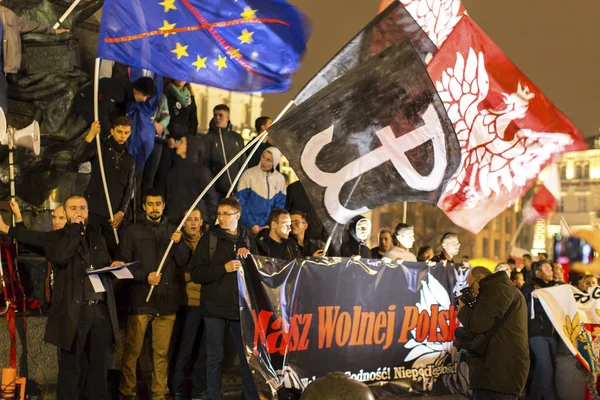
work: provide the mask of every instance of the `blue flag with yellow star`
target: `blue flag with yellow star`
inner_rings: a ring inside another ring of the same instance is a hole
[[[292,75],[299,67],[309,35],[309,20],[293,6],[282,0],[105,0],[99,38],[98,57],[149,70],[174,79],[217,87],[228,90],[248,92],[282,92],[289,89]]]

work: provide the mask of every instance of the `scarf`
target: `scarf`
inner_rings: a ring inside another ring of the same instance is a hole
[[[183,228],[182,233],[183,239],[188,247],[192,250],[193,254],[195,251],[198,243],[202,236],[202,232],[194,236],[190,236]]]
[[[169,92],[174,96],[182,108],[188,107],[191,103],[191,93],[185,85],[180,91],[172,82],[168,87]]]

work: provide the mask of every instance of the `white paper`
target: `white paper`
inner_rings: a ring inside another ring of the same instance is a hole
[[[106,292],[106,290],[99,276],[95,274],[93,275],[88,275],[89,278],[96,293]]]
[[[121,268],[121,269],[109,271],[118,279],[133,279],[133,275],[132,274],[128,268]]]
[[[135,265],[136,265],[140,262],[137,261],[133,261],[135,262],[128,263],[118,266],[113,267],[109,266],[102,268],[91,270],[86,271],[87,274],[92,275],[93,275],[106,272],[111,272],[129,267]],[[133,278],[133,276],[130,277]]]

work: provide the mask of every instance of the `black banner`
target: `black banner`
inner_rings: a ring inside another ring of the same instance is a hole
[[[260,373],[270,386],[260,388],[261,395],[272,399],[278,387],[303,389],[313,380],[334,371],[344,372],[351,377],[369,384],[379,399],[390,399],[409,394],[423,394],[466,393],[468,385],[468,366],[452,345],[458,310],[451,302],[451,290],[443,287],[429,272],[429,268],[423,263],[387,264],[380,260],[354,260],[343,258],[318,258],[288,262],[264,257],[251,257],[246,261],[244,270],[238,279],[241,305],[241,326],[251,367]]]

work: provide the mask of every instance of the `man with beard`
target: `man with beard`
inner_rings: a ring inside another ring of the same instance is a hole
[[[414,227],[400,222],[396,227],[395,231],[395,235],[398,245],[391,248],[384,256],[393,260],[401,260],[409,262],[417,262],[417,257],[408,250],[413,247],[415,240]]]
[[[359,256],[365,258],[371,258],[371,251],[367,246],[367,241],[370,235],[371,229],[371,221],[368,219],[361,216],[356,216],[349,222],[348,231],[348,240],[343,243],[340,251],[342,257],[348,257]]]
[[[89,203],[90,229],[100,232],[104,236],[111,254],[115,253],[117,245],[113,229],[119,229],[123,221],[131,200],[134,188],[135,160],[127,151],[126,142],[131,134],[131,121],[124,117],[118,117],[114,124],[107,139],[101,144],[105,175],[114,218],[110,219],[109,212],[104,191],[96,145],[94,139],[100,133],[101,127],[98,121],[94,122],[84,141],[74,156],[75,161],[81,163],[92,160],[92,170],[89,182],[84,194]]]
[[[255,240],[252,247],[252,254],[286,260],[290,261],[301,255],[297,242],[289,237],[291,229],[291,220],[290,215],[287,210],[280,208],[273,210],[270,214],[267,222],[269,229],[263,229]]]
[[[240,203],[237,199],[230,197],[220,201],[217,211],[219,226],[204,236],[200,241],[191,263],[191,277],[193,282],[202,284],[200,306],[204,319],[207,341],[207,399],[212,400],[220,400],[222,396],[221,374],[224,351],[225,332],[228,328],[235,342],[240,361],[244,400],[255,400],[259,399],[250,368],[247,362],[240,324],[240,312],[237,273],[242,267],[239,257],[245,258],[249,255],[250,239],[246,231],[237,225],[242,211]]]
[[[118,249],[119,258],[127,262],[138,260],[142,265],[133,272],[134,280],[130,288],[129,315],[123,357],[119,392],[124,399],[135,399],[137,382],[136,369],[148,325],[152,327],[153,375],[151,390],[153,400],[165,398],[169,392],[167,385],[168,375],[168,353],[178,305],[176,278],[176,267],[184,267],[189,263],[191,249],[181,242],[182,234],[163,217],[165,205],[163,196],[156,188],[145,193],[143,207],[147,218],[138,223],[127,227],[123,233],[121,242]],[[156,272],[171,239],[175,243],[170,251],[160,274]],[[148,303],[146,298],[151,286],[156,286]]]
[[[319,257],[324,256],[324,252],[321,246],[322,244],[320,239],[315,239],[311,238],[306,234],[309,227],[306,214],[301,211],[293,211],[290,213],[291,223],[291,233],[293,238],[297,243],[301,253],[305,257],[311,257],[309,256]]]
[[[65,228],[43,235],[46,242],[45,254],[54,267],[55,279],[55,293],[49,314],[45,338],[46,342],[56,345],[60,350],[58,379],[57,384],[57,399],[72,400],[80,397],[91,399],[108,399],[107,375],[111,344],[118,344],[120,340],[115,302],[111,278],[104,274],[97,275],[106,291],[96,293],[86,270],[122,265],[120,261],[111,262],[105,241],[101,235],[87,229],[88,209],[86,198],[79,196],[71,196],[64,203],[67,222]]]

